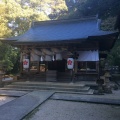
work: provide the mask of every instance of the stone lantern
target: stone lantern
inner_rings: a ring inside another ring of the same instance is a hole
[[[112,93],[110,85],[110,78],[111,76],[109,70],[105,70],[104,79],[104,92],[107,93]]]

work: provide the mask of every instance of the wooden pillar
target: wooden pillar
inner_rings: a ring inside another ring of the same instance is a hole
[[[78,63],[75,59],[74,61],[74,73],[77,73],[78,65]]]
[[[23,51],[21,51],[20,56],[20,73],[24,72],[23,71]]]
[[[87,72],[87,66],[88,62],[87,61],[85,62],[86,68],[86,74]]]
[[[98,74],[98,79],[100,77],[99,68],[99,61],[96,61],[96,70]]]
[[[30,56],[30,51],[28,51],[27,56],[28,54],[29,64],[28,72],[30,72],[30,63],[31,65]]]

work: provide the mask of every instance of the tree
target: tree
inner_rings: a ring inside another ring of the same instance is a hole
[[[0,37],[7,37],[16,36],[22,34],[30,28],[32,22],[34,21],[38,21],[49,20],[49,15],[52,14],[56,15],[57,16],[51,19],[57,19],[58,17],[62,12],[67,10],[67,8],[65,5],[65,4],[64,0],[26,0],[4,0],[1,2],[0,0]],[[0,44],[0,62],[1,64],[5,64],[7,67],[7,71],[9,71],[13,69],[17,61],[18,64],[19,50],[14,48],[7,44],[1,43]]]
[[[11,46],[7,44],[1,43],[0,41],[0,63],[1,65],[5,65],[6,67],[6,71],[8,71],[12,70],[14,65],[18,59],[19,56],[18,55],[19,50],[16,50],[16,48],[14,48]]]
[[[110,65],[120,66],[120,39],[118,39],[115,45],[108,56],[108,60]]]
[[[114,28],[116,29],[114,30],[118,29],[120,33],[120,13],[119,13],[116,20]]]
[[[0,3],[0,37],[6,37],[10,36],[11,30],[7,27],[8,19],[6,18],[7,16],[6,11],[6,7],[4,3]]]
[[[88,16],[95,15],[99,14],[99,17],[102,18],[106,19],[107,17],[112,16],[116,16],[119,12],[120,5],[120,1],[118,0],[66,0],[66,4],[68,8],[70,15],[71,17],[74,13],[74,16],[80,18],[78,17]]]

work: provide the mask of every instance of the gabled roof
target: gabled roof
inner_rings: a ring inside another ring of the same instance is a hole
[[[59,20],[45,21],[35,22],[33,23],[31,28],[25,33],[24,34],[17,37],[9,38],[9,40],[17,40],[19,42],[35,42],[50,41],[69,40],[84,39],[88,38],[90,36],[98,36],[110,34],[115,33],[113,32],[103,31],[99,30],[97,23],[97,21],[96,17],[93,17],[89,18],[80,19],[66,20]]]
[[[118,37],[118,32],[114,31],[103,31],[98,28],[98,21],[96,17],[87,17],[82,19],[64,20],[58,20],[46,21],[34,22],[29,30],[23,34],[19,36],[5,39],[4,40],[10,41],[14,41],[14,44],[24,43],[28,44],[32,43],[51,42],[72,41],[78,40],[80,42],[89,38],[94,37],[96,38],[102,36],[102,39],[104,39],[104,36],[108,36],[110,35],[114,36],[113,42],[114,40],[115,42],[117,35]]]

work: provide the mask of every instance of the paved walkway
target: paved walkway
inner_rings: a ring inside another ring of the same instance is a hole
[[[52,92],[48,92],[48,91],[46,92],[34,91],[32,92],[31,92],[23,96],[9,102],[1,106],[0,107],[0,120],[20,120],[30,112],[45,101],[54,93]]]
[[[84,102],[73,102],[69,101],[55,100],[47,100],[45,103],[40,106],[34,111],[22,120],[120,120],[120,107],[118,106],[110,105],[96,104],[92,104]]]
[[[65,93],[60,93],[49,91],[35,91],[31,92],[17,91],[12,91],[0,90],[0,95],[13,96],[17,97],[17,98],[5,104],[0,106],[0,120],[20,120],[22,119],[29,113],[44,102],[49,99],[58,100],[72,101],[81,102],[96,103],[103,104],[120,105],[120,90],[115,91],[114,90],[112,94],[96,95],[85,95],[81,94]]]
[[[54,94],[51,98],[51,99],[58,100],[72,101],[81,102],[88,102],[92,103],[107,104],[116,105],[120,105],[120,90],[114,91],[115,90],[111,91],[114,93],[110,94],[98,95],[86,95],[80,94],[82,95],[78,94],[72,94],[58,93]]]
[[[24,91],[20,91],[10,90],[0,90],[0,96],[5,96],[16,97],[20,97],[28,93],[29,92]]]

